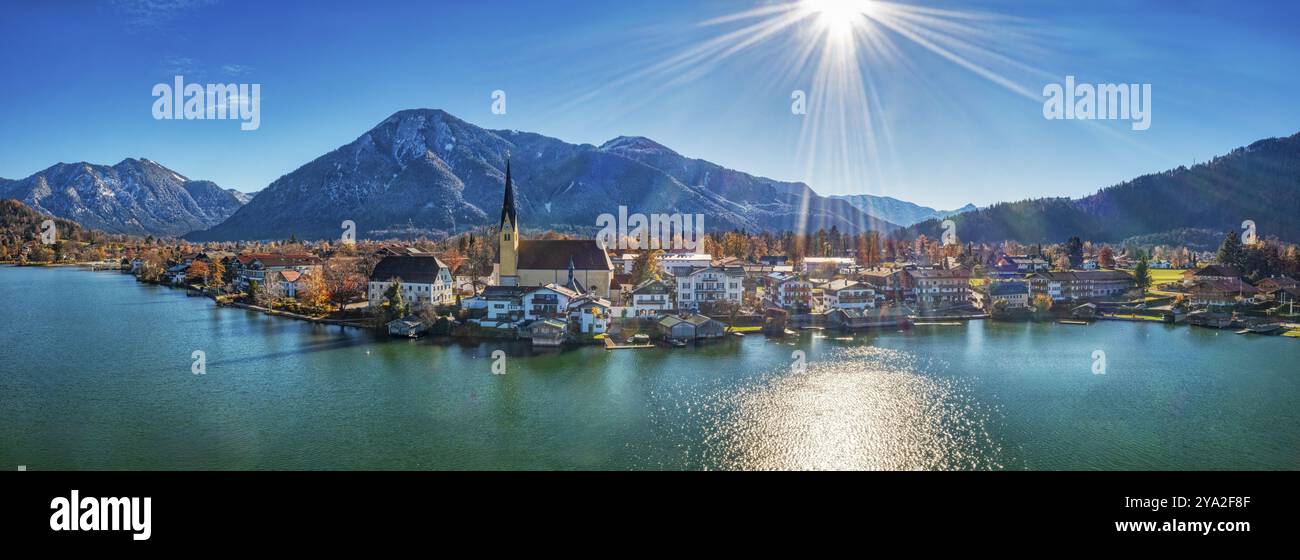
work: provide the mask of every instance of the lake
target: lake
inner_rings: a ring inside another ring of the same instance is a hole
[[[1300,340],[1150,323],[1102,322],[1087,326],[985,321],[844,336],[808,332],[782,342],[755,335],[681,349],[607,351],[600,347],[534,351],[525,343],[396,340],[358,329],[319,325],[229,308],[167,288],[139,284],[129,275],[67,268],[0,267],[3,327],[0,331],[0,466],[33,470],[80,469],[703,469],[1300,469]],[[504,374],[493,374],[493,350],[505,351]],[[204,352],[206,373],[192,374],[194,351]]]

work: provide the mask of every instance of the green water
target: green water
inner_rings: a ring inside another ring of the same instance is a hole
[[[1296,469],[1300,463],[1300,340],[1153,324],[1109,322],[1086,326],[978,322],[864,334],[848,340],[809,334],[784,343],[753,336],[694,348],[608,351],[596,347],[539,351],[517,344],[392,340],[354,329],[321,326],[228,308],[166,288],[139,285],[129,276],[80,270],[0,267],[3,328],[0,332],[0,465],[30,469],[1039,469]],[[193,350],[206,352],[206,374],[191,374]],[[505,350],[505,374],[492,374],[493,350]],[[1106,374],[1093,374],[1093,351],[1105,351]],[[804,352],[806,368],[791,367],[797,350]]]

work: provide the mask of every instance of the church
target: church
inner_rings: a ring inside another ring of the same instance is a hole
[[[568,240],[523,240],[514,198],[510,167],[507,160],[504,198],[498,235],[499,247],[499,259],[496,272],[498,286],[534,287],[554,284],[585,293],[592,293],[609,299],[614,278],[614,268],[602,246],[595,239]]]

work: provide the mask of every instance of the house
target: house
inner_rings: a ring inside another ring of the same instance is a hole
[[[1266,278],[1255,283],[1255,287],[1264,293],[1273,294],[1284,288],[1294,288],[1300,285],[1297,281],[1286,276],[1276,276],[1274,277]]]
[[[993,282],[989,284],[988,289],[989,305],[998,300],[1003,300],[1007,302],[1007,309],[1017,309],[1029,307],[1030,295],[1029,283],[1020,281],[1011,281],[1009,282]]]
[[[916,268],[905,270],[904,278],[918,304],[933,306],[959,305],[969,302],[969,284],[971,276],[970,272],[963,268],[945,270],[941,269]]]
[[[186,278],[190,264],[182,262],[171,266],[166,270],[164,277],[171,285],[179,285],[183,284]]]
[[[891,267],[881,267],[865,270],[860,274],[861,281],[871,286],[883,298],[897,301],[905,297],[904,279],[902,279],[903,269]]]
[[[726,301],[738,305],[742,302],[744,274],[742,269],[738,267],[726,268],[709,267],[685,269],[679,268],[679,274],[676,278],[676,301],[679,309],[688,310],[698,309],[701,303],[710,303],[720,301]]]
[[[369,277],[368,292],[369,305],[373,307],[381,305],[385,299],[385,293],[393,283],[400,280],[403,298],[408,305],[413,306],[447,305],[455,302],[454,284],[449,268],[436,256],[428,254],[405,256],[387,256],[380,260]]]
[[[810,310],[813,304],[812,299],[812,283],[793,275],[783,275],[772,279],[771,285],[773,286],[774,295],[773,300],[780,307],[791,310]]]
[[[634,288],[631,293],[630,306],[634,315],[638,317],[657,316],[674,309],[674,306],[669,288],[662,281],[651,279],[643,282]]]
[[[572,290],[552,283],[542,287],[528,289],[519,297],[524,320],[533,320],[563,318],[568,318],[570,302],[582,295]]]
[[[989,273],[1001,276],[1014,276],[1049,270],[1051,265],[1044,259],[1038,256],[1010,255],[1002,254],[995,262]]]
[[[759,257],[759,263],[766,265],[785,265],[787,262],[789,257],[784,255],[765,255]]]
[[[661,318],[657,324],[660,333],[665,339],[680,340],[689,340],[725,337],[727,325],[703,315],[694,314],[683,317],[672,315]]]
[[[305,289],[307,279],[305,274],[291,269],[268,272],[265,278],[266,285],[274,285],[280,294],[287,297],[296,299],[300,293]]]
[[[1215,265],[1209,265],[1198,269],[1188,270],[1183,273],[1183,279],[1185,284],[1190,286],[1199,280],[1221,280],[1228,281],[1242,278],[1241,271],[1235,267],[1226,265]]]
[[[1193,305],[1206,306],[1234,306],[1241,300],[1253,298],[1259,293],[1258,289],[1239,278],[1228,279],[1216,276],[1194,280],[1189,290],[1190,300]]]
[[[876,292],[872,286],[845,279],[840,279],[828,283],[822,286],[823,300],[824,306],[831,309],[859,309],[875,308],[877,299]]]
[[[611,321],[613,308],[610,301],[591,294],[585,294],[571,301],[568,308],[570,322],[575,325],[579,333],[588,334],[598,334],[607,332]]]
[[[513,326],[524,319],[524,311],[521,299],[526,289],[518,286],[488,286],[475,299],[481,302],[482,307],[486,310],[484,319],[479,321],[479,324],[494,323],[498,326]],[[470,303],[471,308],[476,305]]]
[[[528,331],[530,335],[531,341],[534,346],[545,346],[550,347],[561,346],[564,342],[567,336],[567,326],[565,322],[554,319],[546,319],[532,322],[529,326]]]
[[[234,278],[235,287],[240,290],[248,289],[253,283],[262,284],[265,280],[267,273],[285,270],[295,270],[302,273],[319,270],[321,262],[320,258],[309,253],[264,253],[239,255],[233,263],[236,267]]]
[[[1046,294],[1055,301],[1099,299],[1120,297],[1135,287],[1136,282],[1133,276],[1122,271],[1106,270],[1094,270],[1090,271],[1066,271],[1040,272],[1032,274],[1028,277],[1030,283],[1031,295]]]

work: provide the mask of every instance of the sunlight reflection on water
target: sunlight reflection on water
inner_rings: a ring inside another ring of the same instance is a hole
[[[854,347],[808,363],[806,372],[770,371],[765,381],[708,397],[692,414],[708,416],[709,433],[701,451],[703,464],[726,469],[796,470],[819,469],[931,470],[1004,468],[1000,448],[988,431],[990,412],[973,398],[970,390],[961,379],[925,375],[945,367],[942,363],[920,362],[913,356],[899,351],[870,347]]]

